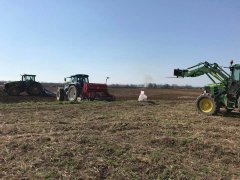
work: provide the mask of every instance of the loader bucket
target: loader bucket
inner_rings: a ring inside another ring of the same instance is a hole
[[[184,74],[188,72],[188,70],[183,69],[185,70],[179,69],[174,69],[174,76],[180,77],[184,77]]]

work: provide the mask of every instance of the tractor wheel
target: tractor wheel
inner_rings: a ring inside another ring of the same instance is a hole
[[[10,87],[7,91],[7,94],[11,96],[18,96],[20,94],[20,90],[18,86],[14,86]]]
[[[28,94],[30,95],[37,96],[41,95],[42,91],[42,88],[40,84],[36,83],[35,83],[31,85],[28,90]]]
[[[65,92],[64,94],[64,89],[60,88],[58,88],[56,95],[57,100],[59,101],[63,101],[64,100]]]
[[[76,101],[79,95],[78,89],[74,86],[70,86],[67,93],[68,100],[71,102]]]
[[[196,101],[196,107],[198,111],[199,112],[206,115],[214,115],[218,113],[220,108],[219,107],[217,100],[212,97],[211,96],[210,94],[206,93],[207,94],[203,94],[198,97]]]

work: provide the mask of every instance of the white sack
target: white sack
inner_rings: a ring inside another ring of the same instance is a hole
[[[141,92],[138,99],[139,102],[143,101],[147,101],[147,97],[144,93],[144,91],[141,91]]]

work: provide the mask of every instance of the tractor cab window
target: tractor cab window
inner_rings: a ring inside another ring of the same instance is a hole
[[[82,77],[78,77],[77,80],[77,82],[82,83]]]
[[[35,81],[35,77],[33,76],[23,76],[23,80],[28,81]]]
[[[234,77],[235,82],[236,81],[240,81],[240,69],[236,69],[235,67],[233,75]]]
[[[84,77],[83,79],[83,83],[89,83],[88,77]]]
[[[78,78],[76,77],[72,77],[71,80],[73,82],[77,82],[78,80]]]

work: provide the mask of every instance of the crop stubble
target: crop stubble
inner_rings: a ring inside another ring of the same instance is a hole
[[[223,114],[209,117],[198,114],[195,110],[194,105],[195,91],[185,91],[185,93],[177,93],[161,98],[156,94],[154,100],[144,103],[139,103],[133,100],[110,102],[86,101],[80,103],[56,102],[51,100],[42,102],[0,103],[0,178],[64,178],[101,179],[105,178],[110,179],[165,179],[178,177],[179,179],[200,178],[210,179],[215,178],[236,179],[240,177],[240,155],[239,113],[235,112],[227,116]],[[138,92],[128,89],[128,95],[115,89],[114,93],[123,99]],[[148,92],[150,97],[154,97],[154,92]],[[159,91],[159,94],[167,93],[170,91]]]

